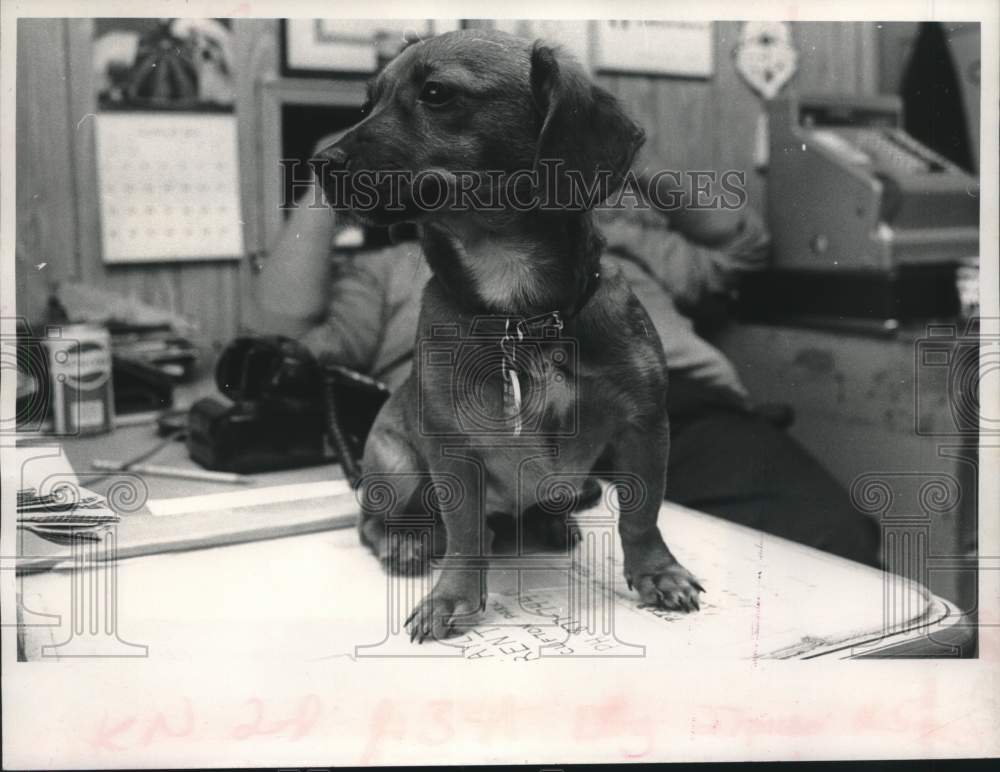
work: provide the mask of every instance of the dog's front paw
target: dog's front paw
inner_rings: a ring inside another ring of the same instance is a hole
[[[630,589],[634,589],[638,592],[641,604],[656,606],[670,610],[692,611],[700,610],[699,594],[706,591],[691,573],[668,553],[653,560],[644,560],[635,565],[626,564],[625,577]]]
[[[435,589],[416,606],[406,621],[406,627],[410,634],[410,640],[420,643],[429,638],[441,640],[457,633],[460,625],[470,623],[473,616],[479,613],[484,608],[484,600],[479,597],[462,595]]]

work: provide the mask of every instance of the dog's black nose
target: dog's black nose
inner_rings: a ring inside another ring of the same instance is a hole
[[[320,151],[311,161],[312,165],[318,170],[323,170],[330,172],[347,171],[348,167],[349,157],[347,153],[341,148],[334,146],[330,146]]]

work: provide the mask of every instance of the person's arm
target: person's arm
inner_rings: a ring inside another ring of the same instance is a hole
[[[327,207],[317,179],[311,174],[312,188],[301,197],[266,259],[257,283],[251,318],[243,322],[249,329],[296,337],[310,329],[325,318],[330,298],[331,274],[331,244],[337,229],[337,219],[332,209]],[[314,154],[342,136],[342,131],[321,138],[314,147]]]
[[[654,201],[669,203],[672,196],[678,196],[684,205],[666,210],[658,210],[653,206],[653,211],[669,220],[670,228],[682,234],[695,244],[728,252],[732,251],[733,240],[747,229],[748,219],[753,220],[753,210],[746,205],[736,209],[722,207],[721,202],[731,200],[731,195],[724,190],[717,179],[706,179],[704,190],[694,193],[689,187],[700,181],[693,178],[684,181],[683,185],[678,186],[677,180],[665,175],[658,178]],[[700,208],[690,198],[693,194],[707,202],[717,201],[717,205]],[[643,190],[649,190],[650,181],[640,178]],[[759,230],[759,220],[750,223]]]
[[[769,239],[760,217],[749,207],[733,210],[720,209],[704,210],[682,208],[666,211],[658,209],[648,200],[623,210],[605,210],[600,216],[600,225],[610,251],[619,253],[640,264],[669,292],[680,307],[694,309],[708,296],[725,294],[734,288],[743,272],[762,269],[766,264]],[[660,201],[669,201],[661,190]]]
[[[256,331],[297,337],[323,320],[329,305],[332,268],[330,247],[336,228],[335,214],[330,209],[310,206],[314,200],[313,193],[307,193],[293,211],[264,263],[263,269],[256,281],[256,301],[250,317],[245,320],[245,325]]]
[[[319,322],[309,327],[299,338],[319,360],[332,362],[366,374],[371,374],[383,342],[388,309],[386,296],[389,277],[386,269],[391,267],[391,261],[382,253],[373,253],[336,265],[331,283],[326,314]]]
[[[386,311],[387,261],[376,256],[334,259],[331,243],[336,230],[335,215],[330,209],[309,207],[313,193],[306,193],[286,223],[257,280],[257,290],[251,311],[243,326],[258,334],[277,334],[300,340],[315,356],[361,372],[369,372],[381,344]]]

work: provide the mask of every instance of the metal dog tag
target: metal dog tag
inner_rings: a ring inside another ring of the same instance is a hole
[[[514,421],[514,436],[519,436],[522,430],[521,414],[522,398],[520,383],[517,371],[508,367],[504,367],[504,388],[503,397],[505,414]]]

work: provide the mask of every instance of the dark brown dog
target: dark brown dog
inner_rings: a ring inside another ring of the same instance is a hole
[[[625,576],[643,603],[684,610],[697,609],[700,584],[673,558],[657,527],[667,460],[666,367],[661,343],[647,314],[621,277],[601,274],[601,239],[592,222],[593,196],[565,197],[574,182],[597,188],[598,200],[619,187],[644,136],[610,95],[593,84],[574,61],[554,48],[496,32],[469,29],[410,44],[373,82],[364,119],[314,160],[330,199],[371,223],[417,222],[423,251],[435,275],[424,291],[413,374],[384,406],[367,441],[363,462],[361,538],[391,570],[427,569],[430,545],[402,547],[387,538],[386,519],[433,509],[444,524],[446,543],[438,581],[407,622],[412,638],[443,637],[484,607],[485,593],[481,558],[491,547],[486,516],[497,512],[519,515],[545,499],[557,479],[579,488],[600,458],[619,487],[619,530],[625,557]],[[464,208],[454,195],[469,170],[476,194],[507,194],[502,206]],[[429,172],[437,173],[399,183],[365,177],[370,172]],[[428,188],[451,195],[448,205],[427,211]],[[547,172],[524,183],[524,170]]]

